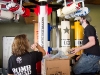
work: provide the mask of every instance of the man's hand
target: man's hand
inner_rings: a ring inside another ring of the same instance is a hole
[[[77,52],[81,50],[81,48],[79,47],[75,48],[72,48],[71,52],[72,54],[76,54]]]
[[[76,57],[76,61],[78,61],[81,56],[82,55],[80,55]]]

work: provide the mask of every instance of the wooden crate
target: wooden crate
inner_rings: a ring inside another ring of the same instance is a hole
[[[39,22],[38,21],[38,16],[33,12],[32,11],[29,17],[25,17],[24,20],[25,18],[25,23],[27,24],[31,24]]]
[[[97,5],[100,4],[100,0],[85,0],[85,4],[93,4]]]

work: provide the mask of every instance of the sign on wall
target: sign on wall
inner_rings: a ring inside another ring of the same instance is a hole
[[[12,54],[12,47],[11,49],[12,45],[13,42],[14,38],[15,37],[10,37],[6,36],[8,37],[3,37],[3,68],[6,69],[7,69],[8,64],[8,60],[9,58]]]

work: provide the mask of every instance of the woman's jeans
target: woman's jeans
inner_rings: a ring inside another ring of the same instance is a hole
[[[99,59],[100,61],[100,56],[97,56],[89,54],[85,54],[83,53],[78,61],[78,63],[77,61],[73,68],[73,72],[76,74],[87,73],[93,73],[99,71],[100,71],[100,66]]]

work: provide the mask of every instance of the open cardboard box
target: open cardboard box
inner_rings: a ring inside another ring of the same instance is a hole
[[[69,55],[69,58],[67,59],[55,59],[49,60],[43,59],[41,63],[41,71],[42,73],[40,74],[45,75],[70,75],[71,69],[70,63],[71,57],[75,56],[73,55]]]

